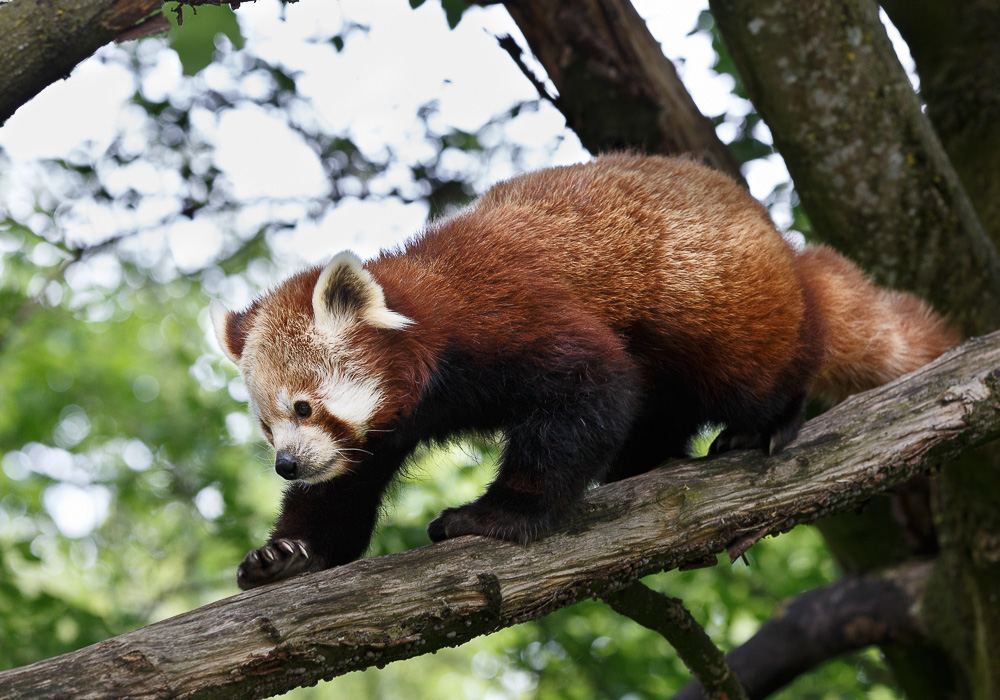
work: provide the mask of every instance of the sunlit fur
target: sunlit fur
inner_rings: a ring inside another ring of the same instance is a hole
[[[682,454],[689,437],[705,422],[726,424],[714,448],[758,447],[774,452],[796,436],[807,392],[832,400],[883,383],[936,357],[959,339],[926,305],[908,294],[877,289],[854,265],[826,247],[793,249],[775,230],[763,207],[727,177],[687,160],[613,155],[585,164],[530,173],[495,186],[466,209],[433,223],[404,247],[363,264],[352,253],[339,254],[328,266],[301,272],[236,314],[212,305],[212,322],[224,351],[242,369],[256,414],[272,428],[275,448],[295,453],[310,488],[290,485],[271,541],[303,541],[315,559],[289,570],[331,566],[359,557],[368,544],[384,491],[416,444],[474,431],[505,434],[498,476],[479,500],[444,512],[428,529],[433,539],[480,533],[526,543],[557,524],[576,503],[589,483],[624,478]],[[241,569],[241,586],[272,580],[257,556]],[[296,401],[308,401],[311,415],[295,415]]]
[[[815,296],[820,313],[829,329],[830,341],[825,344],[822,360],[810,383],[810,394],[831,403],[839,402],[849,395],[878,386],[923,366],[960,341],[960,337],[924,302],[911,294],[873,286],[862,271],[827,246],[809,247],[799,255],[798,263]]]

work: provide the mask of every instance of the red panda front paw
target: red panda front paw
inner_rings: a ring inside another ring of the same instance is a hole
[[[237,583],[241,590],[245,590],[286,579],[304,572],[323,569],[320,557],[313,553],[312,549],[305,541],[296,539],[278,539],[250,552],[237,569]]]
[[[543,520],[497,508],[485,508],[474,502],[464,506],[445,509],[428,527],[428,534],[433,543],[466,535],[478,535],[515,542],[524,546],[539,538],[549,527],[549,523]]]

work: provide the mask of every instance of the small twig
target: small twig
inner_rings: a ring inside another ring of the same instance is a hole
[[[716,647],[703,628],[684,606],[681,600],[669,597],[647,587],[638,580],[622,590],[604,597],[605,602],[617,612],[645,627],[661,634],[674,648],[685,665],[708,691],[708,697],[717,700],[747,700],[747,695],[740,681],[732,671],[721,650]]]
[[[524,62],[522,49],[510,35],[504,35],[496,37],[499,46],[506,51],[522,73],[532,84],[540,96],[550,101],[554,106],[559,107],[559,98],[550,92],[544,82],[538,79],[533,71]]]
[[[730,558],[731,563],[735,563],[739,559],[743,558],[745,563],[745,553],[758,541],[776,529],[780,524],[782,520],[775,520],[751,533],[739,537],[727,546],[727,552]]]

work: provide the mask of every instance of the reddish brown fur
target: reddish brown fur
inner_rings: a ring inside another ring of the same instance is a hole
[[[822,361],[811,382],[810,394],[830,402],[838,402],[848,395],[873,388],[923,366],[960,341],[960,336],[922,300],[908,293],[876,287],[861,270],[827,246],[808,247],[798,258],[803,277],[815,294],[820,315],[828,329],[829,341],[824,345]]]
[[[792,252],[776,233],[763,208],[725,176],[685,160],[612,156],[588,165],[539,171],[496,186],[465,211],[437,223],[402,255],[383,255],[368,266],[385,290],[388,306],[418,321],[413,331],[427,346],[424,363],[433,365],[434,346],[444,339],[486,356],[552,341],[548,334],[574,313],[585,323],[607,325],[622,348],[628,344],[627,336],[641,330],[657,350],[644,358],[654,372],[668,365],[693,376],[707,395],[715,395],[722,384],[737,383],[761,394],[771,390],[803,350],[804,303]]]

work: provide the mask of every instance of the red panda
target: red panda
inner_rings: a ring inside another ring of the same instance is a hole
[[[213,301],[210,313],[220,345],[245,378],[251,411],[276,451],[275,470],[290,482],[269,543],[247,554],[236,578],[243,589],[353,561],[367,549],[385,491],[416,444],[474,431],[501,431],[504,439],[497,477],[477,501],[445,510],[427,529],[433,541],[474,533],[527,543],[559,523],[589,485],[635,475],[683,453],[687,441],[706,421],[725,424],[712,449],[760,448],[773,453],[795,437],[809,393],[834,401],[885,382],[929,361],[960,340],[939,316],[912,295],[877,288],[850,262],[822,245],[796,252],[780,237],[760,203],[727,177],[689,160],[612,154],[583,164],[530,173],[496,185],[464,210],[432,223],[405,246],[364,263],[347,251],[324,266],[299,273],[237,313]]]

